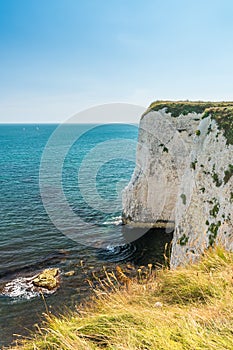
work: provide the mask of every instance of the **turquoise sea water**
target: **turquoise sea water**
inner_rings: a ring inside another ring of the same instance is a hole
[[[8,344],[14,338],[13,333],[26,334],[25,328],[32,329],[32,325],[40,321],[41,315],[45,310],[44,302],[39,295],[26,288],[24,279],[33,276],[43,269],[50,267],[58,267],[62,274],[61,286],[56,293],[46,296],[47,307],[53,312],[60,312],[66,307],[73,306],[88,295],[88,285],[85,281],[85,272],[80,267],[80,259],[92,269],[100,269],[103,264],[112,264],[122,261],[139,261],[154,245],[150,243],[147,248],[144,240],[140,243],[121,243],[122,228],[120,224],[121,204],[117,198],[122,188],[128,183],[133,172],[138,132],[138,127],[134,125],[110,124],[112,125],[67,125],[60,130],[54,143],[46,144],[58,125],[0,125],[0,197],[1,201],[0,220],[0,346]],[[57,185],[53,172],[59,162],[59,157],[65,148],[68,150],[63,160],[61,182],[62,191],[70,209],[79,222],[69,220],[57,198]],[[68,228],[68,236],[61,232],[44,206],[42,200],[43,195]],[[41,193],[40,170],[41,157],[47,149],[49,154],[41,176],[48,189],[45,193]],[[124,148],[122,159],[116,151],[116,144]],[[75,276],[65,278],[65,272],[75,269]],[[102,207],[100,203],[102,199],[115,204]],[[73,232],[78,232],[73,241],[71,237]],[[81,177],[79,178],[79,169],[83,168]],[[97,163],[99,159],[103,159],[102,164]],[[108,242],[103,246],[102,242]],[[70,144],[71,140],[76,141]]]
[[[2,287],[8,282],[18,278],[43,268],[53,266],[58,266],[65,271],[71,268],[75,261],[88,258],[89,262],[95,265],[98,258],[96,249],[78,244],[61,233],[54,225],[47,214],[42,202],[39,185],[39,171],[41,157],[49,138],[56,129],[57,125],[1,125],[0,130],[0,185],[1,210],[0,215],[0,274]],[[106,214],[87,205],[79,192],[77,177],[78,169],[85,156],[95,147],[103,142],[124,138],[131,139],[137,139],[137,127],[128,125],[87,126],[83,125],[75,126],[65,126],[60,133],[52,162],[56,162],[56,154],[68,144],[69,151],[64,161],[63,170],[63,180],[62,185],[68,201],[73,210],[85,220],[95,223],[102,223],[102,230],[117,235],[118,227],[114,225],[106,225],[106,222],[114,221],[121,212]],[[1,343],[6,342],[12,331],[17,333],[22,325],[29,327],[33,317],[25,317],[25,309],[30,305],[30,313],[38,313],[38,304],[42,303],[25,291],[16,289],[12,296],[2,295],[0,300],[1,314]],[[114,184],[122,177],[129,181],[134,165],[130,162],[117,160],[117,164],[113,162],[104,164],[97,177],[97,185],[103,196],[114,196]],[[69,145],[70,136],[76,134],[76,144]],[[129,252],[122,253],[122,259]],[[88,231],[81,233],[88,236]],[[80,230],[88,230],[84,226]],[[28,323],[24,319],[31,319]],[[80,138],[80,133],[85,132]],[[114,151],[109,149],[110,154]]]

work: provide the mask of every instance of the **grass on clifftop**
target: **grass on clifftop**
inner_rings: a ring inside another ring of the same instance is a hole
[[[230,106],[233,107],[233,102],[215,102],[207,101],[209,102],[201,101],[156,101],[150,104],[148,111],[151,110],[157,111],[166,108],[166,111],[172,115],[173,117],[177,117],[182,114],[186,115],[193,112],[200,113],[204,113],[205,110],[211,108],[226,108]]]
[[[216,121],[220,128],[224,133],[228,144],[233,144],[233,102],[221,102],[189,101],[159,101],[159,100],[152,103],[144,115],[146,115],[150,110],[158,111],[165,108],[167,113],[171,113],[171,117],[177,117],[182,114],[186,115],[193,112],[200,114],[203,114],[202,119],[209,116]]]
[[[37,350],[50,349],[90,350],[94,349],[129,350],[178,350],[182,349],[193,350],[206,350],[210,349],[223,350],[233,350],[233,253],[228,252],[218,247],[208,251],[197,265],[189,265],[185,268],[179,268],[175,270],[162,269],[156,272],[150,270],[149,265],[147,277],[141,281],[140,270],[138,279],[130,280],[125,276],[126,287],[115,278],[115,274],[106,274],[106,281],[102,281],[102,287],[95,291],[95,297],[91,304],[59,318],[48,316],[47,323],[34,334],[30,339],[11,349]],[[124,277],[120,280],[124,282]]]

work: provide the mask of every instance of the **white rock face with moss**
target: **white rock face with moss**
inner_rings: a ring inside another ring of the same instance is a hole
[[[159,227],[174,228],[174,236],[172,245],[171,266],[174,267],[197,259],[207,247],[219,242],[229,249],[233,250],[233,147],[224,136],[224,132],[210,116],[202,119],[203,114],[191,113],[174,117],[164,109],[159,111],[151,111],[141,118],[136,162],[137,166],[129,184],[123,192],[123,221],[127,224],[136,225],[144,227]]]

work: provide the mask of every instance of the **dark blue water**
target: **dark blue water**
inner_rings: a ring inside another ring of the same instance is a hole
[[[85,238],[80,243],[78,238],[74,240],[62,233],[47,213],[42,201],[39,175],[41,158],[46,149],[47,142],[57,127],[56,125],[0,125],[0,198],[1,202],[0,221],[0,344],[7,344],[12,338],[12,333],[21,333],[25,327],[31,328],[32,324],[36,322],[45,308],[41,298],[19,287],[20,278],[30,276],[47,267],[59,267],[63,274],[79,265],[79,260],[84,260],[88,265],[100,266],[105,262],[125,260],[133,254],[134,248],[129,245],[111,245],[112,239],[120,239],[121,233],[120,219],[121,209],[117,200],[120,190],[129,181],[135,165],[132,161],[127,159],[127,153],[131,152],[135,156],[135,149],[130,142],[129,149],[125,148],[125,153],[120,160],[119,154],[114,154],[117,142],[121,140],[137,140],[138,126],[113,124],[98,126],[76,125],[67,125],[60,130],[55,143],[47,145],[47,149],[51,158],[45,165],[49,175],[46,179],[49,190],[47,196],[51,201],[55,211],[59,211],[56,201],[56,181],[50,172],[64,148],[68,149],[62,167],[62,189],[70,209],[79,220],[78,225],[78,231],[83,237],[91,237],[93,244],[85,245]],[[47,297],[49,307],[53,309],[64,304],[68,306],[77,302],[85,296],[86,288],[82,276],[77,273],[75,277],[63,279],[60,289],[53,295]],[[93,169],[96,159],[96,154],[92,154],[92,160],[88,162],[86,171],[78,180],[78,173],[82,163],[84,169],[87,156],[93,151],[103,152],[103,164],[98,164],[98,170],[95,177],[95,184],[99,197],[92,196],[93,186],[93,178],[88,182],[93,174]],[[98,203],[102,198],[108,203],[115,203],[112,208],[99,207]],[[13,281],[15,285],[11,293],[6,293],[5,286]],[[70,222],[69,232],[76,231],[75,222]],[[109,237],[109,250],[101,244]],[[76,141],[70,145],[71,139]],[[61,218],[63,213],[61,209]]]

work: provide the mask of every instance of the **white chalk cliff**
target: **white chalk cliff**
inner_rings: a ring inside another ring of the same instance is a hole
[[[147,227],[164,227],[168,229],[174,228],[174,236],[172,244],[171,268],[198,259],[205,249],[216,243],[220,243],[228,249],[233,250],[233,148],[231,136],[233,136],[233,111],[231,106],[207,103],[208,110],[196,103],[183,103],[189,107],[182,115],[183,104],[180,105],[181,113],[175,116],[169,110],[170,103],[176,107],[175,103],[168,102],[168,108],[161,103],[156,106],[157,110],[150,109],[141,117],[135,170],[130,182],[123,192],[123,220],[125,224]]]

